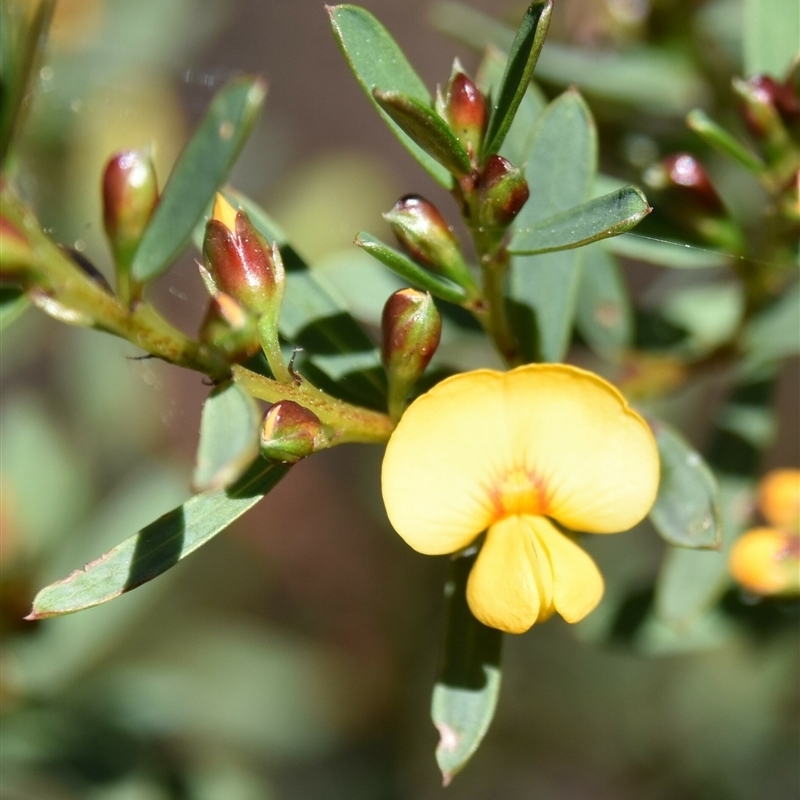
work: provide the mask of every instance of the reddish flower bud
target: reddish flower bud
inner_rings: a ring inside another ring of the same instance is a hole
[[[790,125],[800,119],[800,101],[790,81],[780,84],[771,75],[755,75],[746,81],[734,81],[734,88],[744,101],[743,114],[746,122],[753,133],[761,138],[769,135],[770,129],[774,124],[774,113],[778,114],[784,123]]]
[[[396,419],[401,415],[409,392],[426,368],[438,346],[441,334],[441,318],[432,298],[428,293],[409,288],[394,293],[385,304],[382,316],[382,359],[389,382],[389,408],[391,416]]]
[[[401,246],[413,259],[463,286],[472,286],[474,282],[468,268],[463,259],[458,242],[452,230],[436,207],[425,199],[417,195],[406,195],[398,201],[392,209],[383,215],[390,224]]]
[[[529,197],[529,188],[523,172],[501,156],[494,154],[488,160],[480,176],[478,184],[479,196],[479,224],[488,228],[505,229],[517,215]]]
[[[456,71],[447,84],[443,100],[444,117],[460,141],[472,156],[476,155],[480,150],[487,121],[487,112],[485,98],[473,81],[461,71]]]
[[[146,227],[158,201],[158,189],[154,167],[149,156],[140,151],[119,151],[108,162],[103,175],[102,190],[104,226],[118,269],[127,271]]]
[[[326,428],[316,415],[308,409],[292,401],[282,400],[271,406],[267,412],[262,426],[260,444],[262,456],[267,459],[289,464],[293,464],[317,451],[329,446],[330,438]]]
[[[207,223],[203,249],[204,260],[218,290],[233,297],[246,308],[259,315],[272,314],[277,317],[282,299],[285,280],[283,265],[277,246],[271,247],[255,228],[243,210],[236,211],[218,194],[212,219]]]
[[[684,199],[691,200],[696,207],[700,207],[706,213],[716,215],[724,215],[724,207],[721,200],[701,163],[693,156],[687,153],[679,153],[669,156],[659,163],[648,168],[645,178],[649,185],[657,189],[677,189]]]

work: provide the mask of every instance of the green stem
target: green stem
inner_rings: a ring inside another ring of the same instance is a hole
[[[272,314],[265,314],[258,320],[258,328],[259,340],[271,371],[276,380],[283,384],[289,384],[293,382],[293,376],[286,364],[280,346],[277,323],[277,319]]]
[[[333,445],[348,442],[375,443],[379,444],[387,442],[395,426],[387,415],[347,403],[331,396],[308,383],[299,375],[291,383],[280,383],[235,364],[232,369],[233,378],[252,396],[270,403],[275,403],[284,400],[291,400],[314,412],[321,422],[333,429]]]
[[[91,325],[127,340],[154,356],[176,365],[201,372],[215,379],[221,379],[229,374],[230,366],[223,354],[213,348],[192,340],[167,322],[150,304],[142,303],[129,310],[115,297],[82,270],[43,232],[33,213],[12,194],[7,186],[2,186],[0,214],[24,235],[30,249],[25,264],[8,266],[19,268],[20,282],[28,289],[36,288],[61,306],[90,321]]]

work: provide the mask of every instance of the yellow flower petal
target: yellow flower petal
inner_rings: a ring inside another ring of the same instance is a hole
[[[457,375],[441,383],[410,405],[389,442],[383,467],[383,495],[389,519],[400,535],[416,550],[430,555],[457,551],[493,523],[516,514],[551,516],[568,527],[591,532],[623,531],[641,520],[653,503],[658,486],[659,462],[655,441],[646,423],[631,410],[613,386],[590,373],[568,365],[527,365],[507,373],[483,370]]]
[[[658,451],[650,428],[639,415],[628,407],[624,399],[614,387],[591,373],[565,365],[531,365],[507,373],[505,395],[515,459],[544,486],[546,504],[538,513],[554,518],[567,527],[587,532],[606,533],[626,530],[639,522],[649,512],[657,493],[660,471]]]
[[[511,633],[524,633],[535,623],[543,609],[548,611],[552,601],[552,574],[546,551],[537,542],[528,517],[512,516],[490,527],[467,583],[467,601],[474,616],[486,625]],[[549,598],[545,593],[550,588]]]
[[[800,592],[800,540],[796,537],[771,528],[756,528],[746,532],[734,543],[729,556],[729,570],[735,581],[748,591],[760,595],[768,595]]]
[[[215,200],[213,208],[212,218],[221,222],[231,231],[236,231],[236,218],[237,212],[220,192],[215,195]]]
[[[577,544],[558,530],[549,520],[542,518],[535,518],[535,531],[548,552],[553,574],[553,607],[569,623],[578,622],[590,613],[600,603],[604,590],[604,582],[596,565],[590,556]]]
[[[382,493],[387,513],[394,528],[414,550],[430,555],[452,553],[466,546],[493,522],[496,515],[491,496],[490,476],[510,462],[502,387],[504,374],[484,370],[459,375],[444,381],[413,402],[400,421],[388,444],[382,468]]]
[[[776,527],[783,528],[787,530],[800,532],[800,470],[794,469],[779,469],[770,471],[761,481],[758,490],[758,505],[760,510],[767,522]]]

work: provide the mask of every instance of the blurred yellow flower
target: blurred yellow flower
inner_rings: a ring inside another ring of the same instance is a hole
[[[781,469],[768,472],[758,486],[758,508],[769,526],[759,527],[748,530],[734,543],[729,558],[729,569],[734,580],[744,589],[757,595],[800,594],[800,469]]]
[[[659,458],[654,438],[646,422],[630,408],[616,389],[597,376],[569,365],[527,365],[506,373],[480,370],[448,378],[412,403],[400,421],[387,447],[382,474],[383,497],[390,521],[407,543],[419,552],[432,555],[456,552],[470,545],[484,530],[488,532],[468,581],[467,598],[474,616],[486,625],[519,634],[556,611],[568,622],[577,622],[595,608],[603,594],[603,580],[594,562],[563,528],[594,533],[610,533],[630,529],[646,515],[654,502],[659,482]]]

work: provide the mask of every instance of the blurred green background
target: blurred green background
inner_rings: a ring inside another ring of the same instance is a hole
[[[433,755],[437,735],[427,716],[442,629],[441,589],[447,563],[413,554],[389,528],[380,502],[378,448],[352,447],[322,453],[299,465],[269,497],[236,525],[168,574],[108,605],[54,621],[23,623],[35,590],[95,557],[187,497],[202,403],[209,390],[198,375],[137,356],[127,342],[61,325],[32,310],[4,332],[0,342],[1,434],[0,792],[5,800],[397,800],[435,797],[442,791]],[[385,281],[387,296],[397,284],[349,244],[361,228],[389,237],[381,216],[402,193],[421,192],[451,212],[448,199],[397,144],[365,101],[334,43],[322,5],[314,0],[224,3],[207,0],[61,0],[33,106],[13,168],[24,194],[57,240],[74,245],[108,274],[111,265],[100,222],[99,181],[105,159],[115,149],[152,146],[161,180],[216,89],[237,71],[258,72],[270,80],[266,110],[230,182],[265,204],[300,250],[343,293],[357,317],[374,325],[377,309],[362,302],[362,281]],[[781,800],[800,796],[800,671],[797,605],[752,606],[751,616],[725,615],[723,606],[704,618],[704,629],[682,636],[654,623],[629,636],[662,558],[665,544],[646,526],[589,545],[609,586],[603,605],[576,628],[555,620],[506,642],[499,712],[479,753],[446,791],[453,798]],[[741,69],[741,3],[731,0],[557,0],[551,40],[629,52],[653,40],[671,55],[663,104],[631,79],[585,88],[599,125],[604,170],[638,182],[648,163],[692,142],[682,118],[695,104],[724,110],[730,75]],[[454,54],[474,70],[477,54],[435,32],[427,20],[429,0],[367,0],[364,4],[391,30],[429,86],[446,81]],[[204,291],[190,253],[155,286],[157,303],[175,323],[193,333],[202,317]],[[763,467],[799,464],[798,367],[796,358],[784,370],[777,389],[778,434]],[[703,383],[665,401],[666,411],[699,446],[705,442],[712,386]],[[663,270],[626,261],[626,273],[639,297],[661,280]],[[515,21],[523,6],[471,0],[471,6]],[[750,191],[721,166],[714,175],[734,199]],[[485,352],[464,355],[466,365],[485,363]]]

